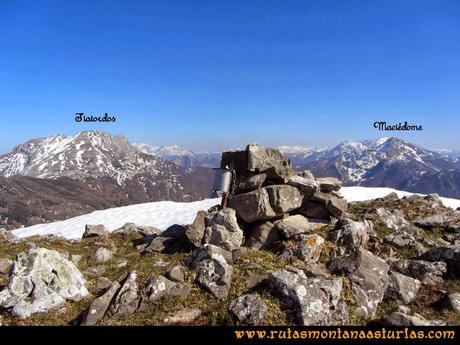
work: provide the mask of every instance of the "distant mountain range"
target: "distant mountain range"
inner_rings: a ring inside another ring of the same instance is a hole
[[[211,167],[219,167],[221,154],[216,152],[196,152],[173,145],[160,147],[143,144],[132,144],[123,136],[88,130],[72,136],[57,135],[44,138],[36,138],[16,147],[9,153],[0,156],[0,225],[12,227],[62,219],[94,210],[143,202],[166,200],[177,201],[199,200],[208,197],[214,173]],[[300,170],[310,169],[316,176],[334,176],[340,178],[345,186],[389,187],[410,192],[436,193],[446,197],[460,198],[460,153],[443,150],[431,151],[397,138],[381,138],[376,140],[346,141],[332,148],[320,148],[296,146],[279,146],[279,150],[290,158],[295,169]]]

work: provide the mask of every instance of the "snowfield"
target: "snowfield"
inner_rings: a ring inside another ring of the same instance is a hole
[[[41,224],[19,229],[13,230],[13,234],[18,237],[25,237],[37,235],[59,235],[69,239],[77,239],[81,237],[87,224],[102,224],[110,231],[116,230],[126,223],[131,222],[137,225],[152,226],[164,230],[174,224],[188,224],[192,223],[198,210],[206,210],[215,205],[220,203],[220,199],[206,199],[201,201],[186,203],[182,203],[167,201],[153,202],[95,211],[91,213],[64,220],[51,223]],[[340,192],[348,202],[368,200],[383,197],[392,192],[396,192],[399,197],[408,196],[416,193],[400,191],[391,188],[351,187],[343,187]],[[460,206],[460,200],[445,198],[441,198],[444,205],[455,209]]]

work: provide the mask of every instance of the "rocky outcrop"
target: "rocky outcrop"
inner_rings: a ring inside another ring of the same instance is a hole
[[[0,307],[10,310],[13,316],[21,318],[25,318],[35,313],[53,309],[63,305],[67,301],[77,301],[87,296],[89,293],[86,286],[86,282],[82,275],[71,261],[66,259],[56,251],[43,248],[32,248],[27,251],[20,253],[14,262],[10,271],[8,285],[4,290],[0,291]]]

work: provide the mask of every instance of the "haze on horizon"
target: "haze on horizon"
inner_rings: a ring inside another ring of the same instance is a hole
[[[270,146],[291,145],[331,147],[343,141],[395,136],[425,148],[460,150],[458,143],[460,104],[460,2],[455,0],[431,1],[427,0],[383,1],[256,1],[136,2],[102,0],[95,2],[53,0],[45,2],[0,1],[0,64],[7,67],[0,69],[0,153],[10,152],[11,148],[33,138],[60,133],[70,135],[86,130],[98,130],[123,134],[131,141],[158,145],[175,144],[198,151],[219,151],[255,142]],[[389,125],[404,122],[425,127],[422,132],[381,132],[372,127],[375,121],[386,121]],[[99,115],[106,113],[116,116],[116,123],[75,123],[75,112]]]

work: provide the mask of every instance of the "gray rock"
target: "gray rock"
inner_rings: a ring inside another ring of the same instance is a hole
[[[288,184],[297,188],[301,191],[305,198],[308,198],[316,192],[319,188],[319,183],[313,179],[296,175],[292,175],[294,176],[289,177]]]
[[[278,214],[283,214],[296,209],[300,207],[302,203],[302,198],[299,190],[293,186],[285,185],[273,185],[263,188],[267,191],[272,209]]]
[[[294,272],[286,270],[280,270],[270,274],[268,281],[269,285],[275,294],[280,296],[286,300],[294,309],[298,317],[298,322],[302,325],[328,325],[345,322],[344,320],[338,321],[336,312],[343,286],[342,280],[339,278],[330,279],[318,278],[308,278],[302,271],[298,270]]]
[[[420,281],[411,277],[402,274],[394,271],[389,271],[389,284],[385,294],[385,299],[390,300],[399,301],[400,303],[407,304],[411,303],[416,297],[421,285]]]
[[[236,210],[229,208],[225,208],[216,212],[212,213],[205,218],[206,225],[205,235],[203,239],[204,243],[215,245],[229,251],[237,249],[242,245],[244,238],[243,232],[240,228],[236,216]]]
[[[427,195],[423,198],[426,200],[433,202],[442,202],[441,198],[440,197],[437,193],[432,193]]]
[[[239,321],[246,324],[254,325],[258,325],[263,321],[266,316],[267,312],[267,307],[263,301],[258,294],[249,294],[238,297],[232,300],[229,306],[229,310],[232,314],[236,316]]]
[[[249,290],[251,290],[263,285],[266,283],[269,276],[269,274],[255,274],[246,278],[245,283],[245,287]]]
[[[85,230],[82,236],[82,238],[95,237],[107,237],[109,233],[106,230],[104,226],[105,225],[100,224],[98,225],[87,225],[85,226]]]
[[[394,210],[392,213],[384,208],[377,208],[376,213],[379,218],[379,219],[387,228],[395,230],[399,230],[410,225],[410,224],[405,218],[402,212],[398,210]]]
[[[140,302],[140,298],[138,289],[136,281],[137,275],[135,271],[128,271],[120,278],[119,282],[121,286],[117,293],[113,299],[108,309],[107,314],[111,317],[118,317],[132,314],[138,310]]]
[[[232,281],[233,273],[233,268],[228,264],[223,250],[218,247],[208,244],[203,247],[197,254],[194,263],[194,267],[197,274],[196,280],[199,284],[210,292],[219,299],[223,299],[227,297],[229,293]]]
[[[200,309],[194,308],[188,308],[179,311],[167,316],[163,321],[164,324],[167,325],[188,324],[191,323],[201,316],[202,312]]]
[[[329,268],[332,272],[339,273],[344,273],[349,276],[352,284],[352,289],[358,309],[357,311],[359,315],[365,318],[371,318],[375,317],[377,309],[383,298],[389,283],[389,279],[388,272],[389,268],[384,260],[362,248],[359,249],[347,255],[335,258],[329,263]]]
[[[119,283],[115,281],[115,282],[111,283],[109,287],[103,295],[97,298],[93,301],[88,309],[85,313],[80,324],[90,326],[95,325],[103,318],[109,307],[112,300],[117,292],[121,287]]]
[[[391,326],[444,326],[447,324],[443,321],[439,320],[427,320],[422,316],[418,314],[414,313],[413,315],[409,315],[399,311],[395,311],[387,315],[383,319],[383,324]]]
[[[301,215],[292,215],[280,220],[274,222],[274,225],[285,238],[291,238],[303,233],[308,233],[325,225],[324,223],[320,222],[310,222],[308,219]]]
[[[196,216],[194,222],[188,226],[185,232],[185,235],[192,244],[197,248],[201,246],[205,232],[206,226],[205,219],[207,215],[207,212],[203,211],[198,211]]]
[[[315,180],[315,178],[313,174],[310,170],[303,170],[303,171],[298,173],[299,176],[310,179],[311,180]]]
[[[175,266],[166,272],[165,276],[172,281],[178,282],[182,282],[185,280],[185,276],[183,271],[181,267],[179,266]]]
[[[252,173],[252,174],[248,172],[244,175],[240,175],[236,180],[234,193],[239,194],[249,192],[257,189],[261,187],[265,181],[267,177],[267,174],[261,173]]]
[[[339,248],[339,253],[341,255],[355,251],[361,247],[366,248],[369,240],[371,236],[374,232],[373,229],[373,225],[370,221],[366,220],[359,222],[344,218],[336,223],[334,229],[330,233],[329,237],[332,242],[336,243]]]
[[[427,229],[430,229],[434,227],[447,228],[452,224],[460,222],[460,214],[437,214],[417,219],[414,223],[416,226]]]
[[[145,290],[145,293],[149,302],[153,302],[158,300],[163,297],[169,295],[171,291],[175,286],[175,283],[165,277],[159,275],[153,274],[150,278]]]
[[[325,204],[317,203],[319,202],[309,201],[308,199],[304,199],[304,201],[301,206],[301,208],[297,211],[301,214],[308,218],[329,219],[331,215],[331,214],[326,207]]]
[[[12,316],[20,318],[25,318],[35,313],[47,311],[59,307],[68,300],[73,301],[77,301],[87,296],[89,293],[86,287],[86,282],[81,274],[72,262],[64,258],[56,251],[43,248],[32,248],[19,254],[14,262],[9,274],[8,286],[0,292],[0,307],[10,309]]]
[[[417,244],[417,240],[416,240],[414,235],[407,232],[403,230],[398,230],[384,237],[385,242],[389,243],[395,246],[400,248],[415,247]]]
[[[277,149],[265,148],[257,144],[249,144],[246,149],[248,155],[247,170],[254,172],[266,172],[268,179],[285,179],[292,174],[292,168],[290,160],[282,155]]]
[[[443,277],[447,271],[447,265],[443,262],[430,262],[421,260],[407,259],[398,259],[390,262],[391,269],[398,272],[411,277],[419,280],[428,285],[435,285],[443,282]]]
[[[344,215],[348,208],[348,204],[346,200],[341,198],[335,197],[330,197],[328,201],[326,203],[326,207],[333,217],[340,219]]]
[[[155,235],[159,235],[161,232],[161,230],[157,228],[149,226],[140,226],[129,222],[125,224],[120,228],[112,232],[112,234],[121,236],[126,239],[129,235],[133,234],[137,234],[143,237]]]
[[[322,177],[324,178],[319,178],[315,179],[319,182],[320,186],[320,191],[325,193],[329,193],[333,191],[337,191],[341,189],[342,183],[337,178],[331,177]]]
[[[161,236],[156,236],[144,250],[145,253],[152,253],[156,252],[163,253],[167,253],[173,251],[177,242],[177,239],[171,237]]]
[[[99,277],[96,284],[95,289],[96,294],[98,294],[101,292],[105,291],[112,285],[112,281],[105,277]]]
[[[260,220],[267,220],[273,218],[277,216],[277,214],[272,208],[267,190],[264,187],[255,191],[237,195],[230,198],[229,199],[228,203],[231,208],[236,210],[237,216],[242,219],[246,222],[251,223]]]
[[[283,252],[280,257],[286,259],[290,262],[293,261],[293,258],[297,258],[303,261],[308,262],[315,262],[319,260],[321,253],[322,247],[324,243],[324,240],[321,236],[314,234],[310,235],[300,235],[297,243],[287,248]]]
[[[186,283],[175,283],[175,284],[171,289],[169,292],[171,295],[172,296],[177,297],[183,299],[187,297],[190,292],[192,288],[192,287],[190,284]]]
[[[3,259],[0,259],[0,274],[6,275],[8,274],[13,263],[13,261],[9,259],[5,258],[1,258]]]
[[[321,204],[322,205],[326,205],[329,200],[333,197],[331,193],[324,193],[320,191],[316,191],[309,199],[307,197],[307,201],[310,201]]]
[[[424,260],[432,262],[441,261],[445,262],[447,264],[447,268],[449,272],[457,276],[460,276],[460,246],[452,245],[447,245],[445,246],[432,248],[418,257],[420,260]]]
[[[456,292],[446,295],[441,302],[441,305],[445,308],[453,311],[457,313],[457,314],[460,313],[460,293]]]
[[[232,252],[232,259],[233,263],[239,262],[240,261],[247,255],[249,250],[248,249],[247,247],[240,247]]]
[[[270,248],[273,244],[281,239],[279,231],[274,225],[271,221],[266,221],[261,223],[256,223],[253,228],[252,228],[248,237],[245,244],[247,247],[255,249],[266,249]]]
[[[102,247],[100,248],[99,248],[94,252],[92,256],[92,260],[97,263],[106,263],[112,260],[114,255],[114,253],[108,249]]]

